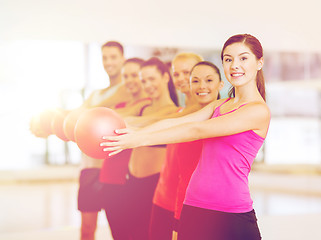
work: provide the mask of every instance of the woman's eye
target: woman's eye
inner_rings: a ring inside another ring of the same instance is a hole
[[[243,61],[247,59],[246,57],[242,57],[241,60]]]
[[[227,62],[231,62],[231,59],[227,58],[223,61]]]

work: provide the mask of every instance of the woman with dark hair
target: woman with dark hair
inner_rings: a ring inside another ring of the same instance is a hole
[[[173,231],[177,225],[174,218],[177,190],[179,181],[178,164],[176,150],[178,144],[168,144],[167,146],[166,159],[162,167],[159,180],[157,184],[153,198],[153,203],[151,217],[149,234],[150,240],[161,240],[172,239]],[[184,107],[178,112],[165,116],[166,118],[170,118],[183,116],[195,111],[201,107],[197,104],[196,100],[191,91],[190,84],[190,74],[192,69],[195,64],[203,60],[203,58],[197,54],[189,52],[181,52],[174,57],[171,64],[173,80],[176,90],[184,95]],[[154,117],[150,116],[147,122],[155,122],[164,119],[159,117]]]
[[[114,240],[129,240],[128,232],[125,229],[124,225],[126,225],[126,209],[125,205],[126,201],[124,200],[126,176],[128,172],[128,164],[131,154],[132,149],[128,149],[117,155],[109,158],[104,159],[100,171],[99,180],[103,183],[102,202],[111,231]],[[151,104],[151,99],[147,97],[146,93],[143,90],[142,84],[139,75],[141,66],[144,62],[144,60],[139,58],[128,58],[121,69],[122,82],[124,85],[130,98],[129,100],[117,103],[113,108],[121,117],[132,116],[137,116],[143,108]]]
[[[148,233],[152,204],[152,200],[157,182],[158,182],[160,171],[166,156],[166,145],[155,145],[157,146],[139,147],[133,149],[128,165],[129,171],[125,186],[126,198],[128,202],[126,210],[126,217],[128,221],[126,228],[128,229],[129,235],[132,240],[148,240]],[[159,116],[165,116],[178,110],[177,103],[177,95],[167,66],[162,61],[157,58],[152,58],[142,63],[140,73],[141,81],[144,91],[151,100],[151,104],[141,110],[140,116],[146,116],[156,114]]]
[[[202,149],[203,143],[202,139],[194,141],[180,143],[176,143],[175,160],[177,163],[178,181],[175,202],[174,218],[176,223],[173,235],[173,240],[177,239],[176,238],[180,223],[180,217],[187,187],[192,174],[197,166]],[[223,88],[224,84],[221,78],[220,71],[218,67],[212,63],[207,61],[203,61],[196,64],[191,71],[190,84],[191,92],[198,104],[198,109],[201,109],[214,101],[220,99],[220,95],[219,91]]]
[[[122,117],[133,116],[138,116],[140,113],[140,109],[145,106],[151,104],[151,99],[147,95],[143,89],[139,74],[141,66],[144,62],[144,60],[140,58],[128,58],[124,63],[124,65],[121,71],[122,77],[122,82],[124,85],[128,94],[130,96],[130,100],[125,101],[121,101],[111,108],[116,110]]]
[[[202,140],[173,144],[169,144],[167,158],[161,172],[161,177],[159,181],[155,192],[150,231],[150,240],[167,240],[176,239],[177,230],[179,225],[180,212],[183,205],[183,201],[185,196],[185,191],[192,173],[197,165],[202,148]],[[190,75],[188,83],[189,86],[190,96],[194,101],[194,111],[199,110],[215,100],[219,99],[219,92],[225,84],[221,79],[220,71],[212,62],[202,61],[195,64],[189,71]],[[172,208],[172,214],[167,210]],[[183,108],[182,114],[185,110]]]
[[[165,120],[155,128],[143,129],[135,132],[127,129],[117,130],[118,136],[108,136],[104,137],[107,141],[101,144],[107,146],[105,150],[114,151],[111,155],[118,153],[124,149],[142,146],[149,146],[157,144],[165,144],[190,141],[203,139],[203,147],[198,164],[189,182],[185,197],[184,204],[180,220],[180,227],[177,238],[183,240],[195,239],[210,240],[214,239],[225,240],[257,240],[261,238],[248,185],[248,176],[255,157],[262,145],[267,134],[270,121],[270,111],[265,101],[264,79],[262,74],[263,60],[263,50],[259,41],[254,37],[248,34],[234,35],[226,41],[223,47],[221,56],[225,75],[233,87],[234,96],[224,99],[217,100],[198,111],[189,115],[176,119]]]

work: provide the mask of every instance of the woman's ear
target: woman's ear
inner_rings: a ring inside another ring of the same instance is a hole
[[[168,83],[170,78],[168,73],[166,71],[163,76],[164,79],[166,83]]]
[[[220,83],[218,90],[219,91],[223,89],[225,83],[223,83],[225,82],[221,80]]]
[[[264,64],[264,60],[263,57],[259,59],[258,62],[258,68],[257,69],[258,71],[262,69]]]

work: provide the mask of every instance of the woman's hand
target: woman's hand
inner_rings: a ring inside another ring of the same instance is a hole
[[[142,137],[143,134],[138,134],[138,131],[136,131],[132,129],[126,128],[124,129],[119,129],[115,130],[116,136],[103,136],[102,138],[107,141],[105,141],[100,144],[100,146],[104,146],[103,151],[105,151],[109,152],[108,156],[112,156],[117,154],[121,152],[122,150],[141,146],[142,141],[138,140],[140,139],[144,139]]]

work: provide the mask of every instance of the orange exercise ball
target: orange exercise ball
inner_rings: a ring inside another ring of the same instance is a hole
[[[65,134],[63,129],[64,121],[65,117],[68,115],[69,111],[67,110],[61,109],[57,109],[54,116],[52,121],[51,123],[51,127],[53,134],[54,134],[59,138],[64,141],[69,141],[69,140]]]
[[[43,132],[42,128],[41,130],[40,119],[40,114],[37,114],[32,117],[29,123],[29,128],[32,134],[36,136],[37,137],[43,138],[47,138],[50,134]]]
[[[41,113],[40,112],[40,117],[39,121],[41,129],[43,132],[48,134],[49,135],[53,134],[51,127],[51,123],[55,114],[56,110],[54,109],[50,109],[46,110]]]
[[[106,136],[116,135],[114,131],[117,129],[121,129],[126,127],[124,120],[113,110],[105,107],[97,107],[85,111],[80,117],[77,122],[75,129],[75,136],[76,142],[81,151],[87,155],[93,158],[98,159],[104,159],[108,157],[108,152],[104,152],[102,146],[101,148],[100,143],[104,141],[101,137]]]
[[[78,119],[83,112],[85,110],[82,108],[78,108],[74,110],[73,110],[67,114],[67,115],[64,120],[63,126],[63,130],[66,137],[70,140],[74,142],[75,142],[74,130]]]
[[[43,138],[46,138],[53,133],[51,127],[51,123],[55,113],[55,110],[53,109],[47,109],[49,110],[44,110],[44,111],[32,117],[31,121],[30,122],[30,130],[35,136]]]

